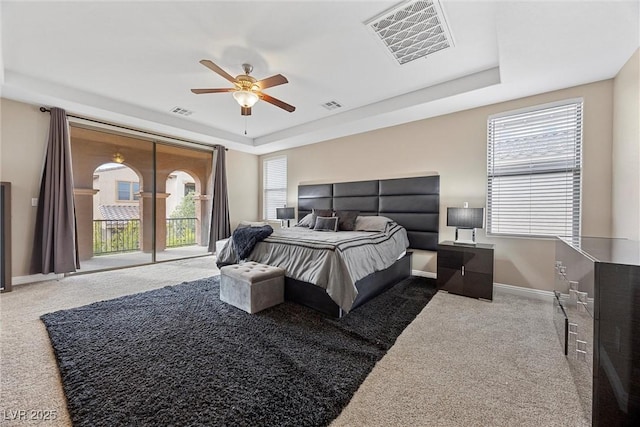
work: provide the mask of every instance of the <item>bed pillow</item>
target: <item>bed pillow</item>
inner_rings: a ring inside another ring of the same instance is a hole
[[[359,211],[341,211],[339,210],[335,212],[335,216],[339,218],[338,225],[338,231],[354,231],[356,224],[356,220],[359,214]]]
[[[334,212],[330,209],[312,209],[312,216],[313,214],[311,226],[310,224],[309,228],[314,228],[317,217],[332,217]]]
[[[294,225],[296,227],[304,227],[308,228],[313,226],[314,224],[312,223],[313,219],[313,214],[310,213],[303,217],[298,224]]]
[[[387,224],[393,221],[387,217],[381,216],[358,216],[356,220],[355,231],[369,231],[382,232],[386,231]]]
[[[237,227],[237,228],[254,227],[261,227],[267,225],[268,225],[268,223],[264,221],[253,222],[251,221],[240,221]]]
[[[333,232],[337,231],[338,225],[338,217],[326,217],[318,216],[316,220],[314,228],[315,231],[333,231]]]

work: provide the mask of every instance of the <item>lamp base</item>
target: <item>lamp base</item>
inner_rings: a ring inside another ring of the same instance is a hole
[[[475,228],[471,229],[462,228],[464,229],[462,230],[471,230],[471,240],[459,238],[459,232],[460,228],[456,228],[455,231],[455,237],[454,244],[475,246],[476,245],[475,236]]]

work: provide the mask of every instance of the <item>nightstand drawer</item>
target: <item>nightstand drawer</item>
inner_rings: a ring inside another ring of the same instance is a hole
[[[438,268],[437,281],[437,285],[438,289],[442,289],[454,293],[462,293],[463,289],[463,277],[460,269],[453,269],[442,267],[439,264]]]
[[[461,251],[457,251],[443,250],[439,249],[437,255],[437,263],[439,267],[450,268],[456,270],[460,270],[461,266],[464,265],[465,254]]]
[[[470,272],[466,272],[465,276],[464,291],[464,295],[475,298],[480,298],[490,300],[492,300],[493,292],[493,288],[492,275],[482,273]]]
[[[488,250],[477,249],[472,251],[466,251],[464,255],[465,255],[465,265],[466,271],[472,272],[471,271],[480,273],[493,274],[493,250]]]
[[[438,244],[437,267],[437,282],[438,288],[452,293],[477,298],[492,300],[493,288],[493,270],[494,258],[493,245],[484,244],[470,245],[457,244],[448,241]]]

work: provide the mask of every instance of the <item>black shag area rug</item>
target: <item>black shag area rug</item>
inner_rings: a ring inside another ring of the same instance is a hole
[[[219,301],[219,277],[204,279],[43,315],[42,319],[48,331],[57,360],[72,422],[79,426],[156,425],[205,426],[325,426],[336,418],[374,366],[390,348],[404,329],[425,306],[436,292],[435,280],[411,277],[341,319],[330,319],[310,309],[288,302],[252,315]]]

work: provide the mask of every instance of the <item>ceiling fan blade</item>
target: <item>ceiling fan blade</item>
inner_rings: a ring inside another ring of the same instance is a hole
[[[251,107],[242,107],[241,105],[241,115],[243,116],[247,116],[251,115]]]
[[[261,80],[255,83],[261,88],[262,89],[263,89],[283,84],[288,83],[288,80],[283,75],[279,74],[272,76]]]
[[[294,112],[296,108],[295,107],[280,100],[263,93],[260,93],[260,98],[265,101],[281,108],[289,112]]]
[[[209,60],[204,60],[204,59],[200,61],[200,63],[221,76],[233,83],[235,83],[235,78],[229,74],[221,68]]]
[[[195,94],[218,93],[232,92],[236,90],[235,88],[218,88],[216,89],[191,89],[191,91]]]

